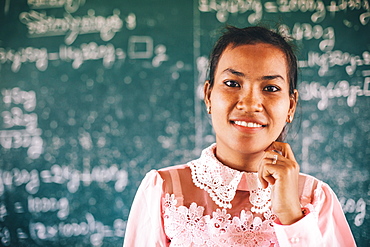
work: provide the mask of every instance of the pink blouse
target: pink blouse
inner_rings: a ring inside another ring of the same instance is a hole
[[[225,166],[217,160],[214,154],[215,144],[202,151],[201,157],[184,165],[174,166],[157,171],[153,170],[149,172],[143,180],[138,190],[131,209],[123,245],[125,247],[204,246],[223,246],[227,247],[248,246],[314,246],[341,246],[350,247],[356,245],[338,200],[334,193],[328,185],[309,175],[300,174],[299,181],[300,200],[302,206],[308,210],[302,219],[291,225],[281,225],[271,210],[270,187],[263,190],[256,173],[241,172]]]

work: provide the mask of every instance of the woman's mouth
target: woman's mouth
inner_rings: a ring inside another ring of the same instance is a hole
[[[230,121],[233,123],[239,126],[251,128],[255,128],[266,127],[266,125],[264,125],[257,123],[253,122],[241,121]]]

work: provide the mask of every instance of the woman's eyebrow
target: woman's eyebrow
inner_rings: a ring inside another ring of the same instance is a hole
[[[284,81],[285,79],[284,80],[283,76],[276,74],[278,75],[271,75],[263,76],[259,79],[264,80],[271,80],[280,79]]]
[[[260,77],[260,80],[265,81],[271,80],[280,79],[284,81],[285,80],[284,77],[278,74],[274,75],[268,75]],[[221,73],[229,73],[235,75],[239,77],[246,77],[246,75],[244,73],[231,68],[227,68]]]
[[[241,77],[245,77],[245,74],[242,72],[235,70],[231,68],[229,68],[225,69],[222,73],[230,73],[237,76]]]

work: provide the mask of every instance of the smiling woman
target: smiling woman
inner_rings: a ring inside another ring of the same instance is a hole
[[[288,65],[285,54],[281,49],[267,43],[236,45],[232,44],[228,45],[220,57],[213,81],[207,81],[205,85],[206,105],[212,109],[212,121],[216,136],[217,147],[216,152],[217,158],[229,167],[243,171],[257,171],[257,167],[265,149],[279,137],[289,117],[293,117],[299,93],[294,89],[291,95],[289,91]]]
[[[289,44],[280,35],[262,27],[252,27],[241,29],[230,26],[216,44],[211,54],[210,77],[204,87],[206,108],[212,118],[212,122],[216,136],[216,143],[205,149],[200,158],[184,164],[149,172],[138,189],[129,218],[124,246],[278,246],[356,246],[336,196],[328,185],[308,175],[299,173],[299,168],[289,144],[282,142],[284,129],[293,119],[298,99],[297,82],[297,61]]]

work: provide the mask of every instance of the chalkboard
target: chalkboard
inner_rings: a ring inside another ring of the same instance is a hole
[[[229,24],[241,27],[259,24],[268,26],[294,39],[298,52],[300,74],[299,81],[300,101],[298,115],[288,137],[303,172],[313,175],[329,184],[337,194],[359,247],[370,243],[370,199],[369,169],[370,159],[370,6],[368,0],[281,0],[277,1],[245,0],[224,1],[220,0],[125,0],[70,0],[3,0],[0,5],[0,246],[121,246],[132,201],[140,181],[149,170],[182,163],[199,156],[201,149],[215,141],[202,98],[202,86],[206,78],[209,51],[224,25]]]

